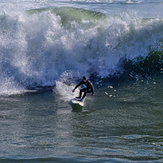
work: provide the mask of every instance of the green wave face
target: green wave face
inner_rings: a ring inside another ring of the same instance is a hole
[[[58,8],[58,7],[56,8],[47,8],[35,9],[27,11],[30,14],[40,14],[40,13],[49,11],[53,14],[60,17],[62,25],[65,27],[72,25],[74,22],[79,24],[84,21],[91,21],[93,23],[97,24],[97,22],[105,21],[107,16],[104,14],[99,12],[88,10],[83,9],[79,8],[65,7]]]

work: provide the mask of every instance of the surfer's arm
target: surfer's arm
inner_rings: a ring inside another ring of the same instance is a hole
[[[72,92],[75,92],[76,88],[78,88],[82,83],[81,81],[78,85],[77,84],[75,88],[74,88]]]
[[[94,90],[92,86],[92,96],[94,96]]]
[[[92,93],[92,96],[94,96],[94,88],[92,83],[90,82],[91,89]]]
[[[91,90],[92,94],[93,97],[94,95],[94,89],[92,85],[90,86],[92,86]]]

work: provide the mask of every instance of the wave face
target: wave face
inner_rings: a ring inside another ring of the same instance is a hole
[[[163,26],[163,19],[147,19],[139,18],[135,15],[125,14],[118,16],[105,14],[98,12],[83,9],[70,7],[54,7],[52,8],[43,8],[33,9],[23,12],[18,13],[13,15],[5,12],[1,12],[0,17],[0,82],[0,90],[1,94],[11,94],[9,93],[24,91],[27,87],[46,86],[51,86],[55,85],[55,81],[61,76],[61,74],[68,70],[72,72],[74,77],[80,74],[90,76],[95,75],[100,78],[104,78],[115,75],[121,75],[128,70],[127,75],[131,74],[131,72],[137,74],[137,72],[132,69],[134,64],[140,66],[140,57],[142,63],[146,60],[146,65],[142,65],[142,69],[147,65],[154,62],[156,68],[159,63],[160,70],[162,66],[162,48],[163,34],[162,30]],[[152,54],[150,53],[155,53],[156,59],[148,61],[148,57]]]

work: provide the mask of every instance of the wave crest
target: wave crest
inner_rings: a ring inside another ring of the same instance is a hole
[[[113,75],[120,75],[126,73],[128,75],[149,72],[154,68],[159,71],[160,71],[162,64],[162,43],[163,37],[162,33],[163,21],[162,19],[142,19],[135,16],[134,18],[126,14],[120,16],[106,15],[96,12],[87,10],[72,8],[46,8],[42,9],[30,10],[28,12],[19,14],[17,17],[11,15],[3,14],[1,15],[0,20],[2,22],[0,35],[0,71],[4,80],[14,82],[22,87],[47,86],[52,86],[56,84],[55,81],[59,79],[62,73],[68,70],[75,72],[72,77],[77,77],[77,74],[85,75],[89,77],[95,75],[101,78],[106,78]],[[144,70],[144,72],[142,70],[140,64]]]

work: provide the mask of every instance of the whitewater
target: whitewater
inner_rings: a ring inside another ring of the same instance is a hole
[[[162,92],[163,56],[163,0],[157,0],[48,0],[0,0],[0,113],[1,130],[0,137],[0,162],[120,162],[162,162],[162,139],[162,100],[163,96]],[[78,95],[79,90],[72,94],[73,87],[80,82],[84,75],[94,84],[95,92],[94,98],[88,95],[85,101],[82,111],[73,111],[68,101]]]
[[[1,74],[0,78],[1,84],[0,89],[1,94],[10,94],[23,91],[30,87],[45,86],[54,86],[62,73],[68,70],[72,71],[74,77],[79,77],[74,74],[82,75],[84,74],[89,77],[95,75],[100,78],[104,78],[117,74],[123,74],[122,60],[131,60],[135,62],[139,56],[144,58],[154,51],[162,51],[162,18],[158,17],[149,17],[150,12],[146,18],[146,11],[141,15],[139,12],[133,11],[134,6],[141,8],[144,5],[152,6],[152,2],[136,1],[123,1],[89,2],[75,1],[71,2],[67,1],[58,2],[52,1],[12,1],[6,2],[2,1],[1,4],[0,25],[1,33],[0,32],[1,65],[0,70]],[[109,13],[108,11],[112,6],[113,14]],[[124,12],[122,8],[126,8],[129,12]],[[119,15],[116,10],[119,6]],[[129,11],[130,6],[125,5],[133,5]],[[151,16],[155,16],[157,12],[156,12]]]

